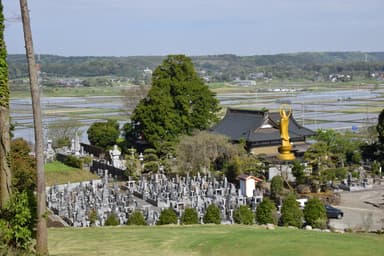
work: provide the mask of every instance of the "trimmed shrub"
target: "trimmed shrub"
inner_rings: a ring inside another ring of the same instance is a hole
[[[203,218],[204,223],[206,224],[210,223],[219,224],[221,223],[221,219],[220,210],[216,205],[212,204],[210,205],[209,205]]]
[[[95,209],[91,209],[88,214],[88,218],[90,222],[91,225],[96,223],[97,217],[98,219],[97,211]]]
[[[120,224],[118,217],[117,218],[116,214],[112,213],[110,214],[109,214],[104,224],[106,225],[104,226],[116,226]]]
[[[282,225],[287,226],[294,226],[300,228],[301,228],[302,224],[303,213],[299,206],[298,202],[296,200],[296,196],[293,194],[289,194],[284,200],[282,205],[281,214],[281,221]]]
[[[181,223],[185,225],[198,224],[199,224],[199,220],[197,210],[193,208],[186,208],[183,214],[181,219]]]
[[[254,215],[250,208],[248,206],[244,205],[242,205],[234,211],[234,219],[235,223],[239,224],[252,225],[254,222]]]
[[[159,219],[157,223],[159,225],[176,224],[177,224],[177,217],[176,213],[173,209],[169,208],[168,209],[164,209],[161,213]]]
[[[259,224],[267,224],[269,223],[277,225],[277,220],[278,220],[276,208],[273,202],[268,198],[264,198],[263,200],[257,208],[256,211],[256,222]]]
[[[82,169],[83,165],[82,160],[79,158],[75,156],[69,155],[67,156],[66,157],[64,161],[64,165],[65,164],[72,167]]]
[[[147,224],[142,213],[142,212],[135,210],[129,217],[127,223],[127,225],[147,225]]]
[[[317,198],[311,198],[313,199],[309,199],[303,210],[305,222],[309,225],[310,225],[314,228],[322,228],[320,229],[326,228],[327,219],[326,210],[324,204]]]
[[[280,176],[274,176],[271,181],[270,189],[271,193],[271,197],[275,199],[283,193],[284,185],[284,181],[282,177]]]

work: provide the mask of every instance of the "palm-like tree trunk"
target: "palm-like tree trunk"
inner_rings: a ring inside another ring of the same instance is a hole
[[[20,4],[23,26],[26,51],[28,65],[30,85],[34,121],[35,143],[35,151],[37,174],[37,237],[36,252],[40,255],[48,255],[47,231],[45,215],[46,213],[45,185],[44,168],[43,135],[40,102],[40,94],[35,60],[34,56],[32,36],[28,8],[26,0],[20,0]]]
[[[9,97],[8,74],[8,69],[6,61],[6,48],[4,40],[4,23],[3,8],[2,1],[0,0],[0,208],[4,208],[10,197],[11,191],[11,178],[10,161],[9,156],[10,152],[9,109]]]

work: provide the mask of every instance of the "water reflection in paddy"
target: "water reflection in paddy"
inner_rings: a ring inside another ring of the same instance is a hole
[[[303,91],[289,92],[271,92],[233,93],[227,92],[216,94],[222,106],[229,107],[237,107],[245,109],[261,109],[265,108],[273,111],[277,111],[281,105],[280,102],[291,102],[294,116],[300,123],[311,129],[346,128],[354,126],[363,126],[374,123],[377,119],[378,114],[377,109],[383,108],[383,103],[384,99],[380,93],[384,93],[384,89],[379,88],[378,90],[363,89],[355,90],[341,90],[329,92],[307,92]],[[84,126],[82,127],[83,133],[82,140],[87,142],[86,135],[86,131],[91,123],[113,117],[119,118],[121,123],[127,122],[129,118],[125,112],[124,97],[117,96],[113,97],[96,96],[98,97],[43,97],[41,101],[43,113],[43,122],[46,127],[53,122],[71,120],[75,119],[81,122]],[[10,99],[10,107],[12,119],[16,124],[15,135],[27,138],[33,137],[32,122],[32,108],[30,99]]]

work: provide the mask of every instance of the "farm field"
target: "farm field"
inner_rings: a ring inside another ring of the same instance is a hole
[[[169,226],[135,227],[128,226],[120,227],[88,228],[49,228],[49,251],[51,256],[68,255],[78,256],[87,255],[205,255],[272,255],[299,256],[303,255],[320,256],[326,255],[341,256],[347,255],[352,256],[363,255],[378,256],[384,255],[384,236],[373,234],[345,234],[298,230],[286,228],[278,228],[274,230],[266,230],[256,226],[228,225],[198,225],[194,226]]]
[[[213,89],[223,109],[220,113],[224,115],[226,108],[230,107],[235,108],[277,111],[282,103],[290,103],[293,110],[293,115],[300,124],[312,130],[323,129],[332,129],[351,130],[355,131],[368,126],[376,125],[378,115],[383,108],[384,100],[384,84],[375,85],[361,84],[352,85],[338,84],[290,84],[272,84],[268,87],[245,87],[222,85]],[[121,125],[129,121],[129,114],[121,88],[117,89],[113,88],[70,88],[64,93],[64,88],[58,89],[57,94],[43,92],[42,99],[43,125],[48,128],[51,123],[58,123],[70,120],[75,120],[82,124],[82,132],[81,141],[87,143],[86,129],[94,122],[112,118],[118,120]],[[11,94],[11,112],[12,120],[15,124],[15,136],[24,138],[28,141],[33,141],[31,103],[29,98],[21,98]],[[93,93],[102,93],[98,97]]]

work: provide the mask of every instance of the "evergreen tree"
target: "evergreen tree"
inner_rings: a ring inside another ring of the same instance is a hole
[[[276,208],[274,204],[270,199],[266,198],[263,199],[263,200],[257,208],[256,211],[256,222],[259,224],[266,224],[270,223],[273,224],[277,224],[277,215]]]
[[[299,206],[298,202],[296,201],[296,197],[294,194],[290,194],[284,199],[281,211],[281,221],[284,226],[294,226],[300,228],[302,225],[302,219],[303,215],[302,211]]]
[[[302,165],[299,161],[295,160],[292,164],[292,173],[293,175],[296,179],[296,184],[301,184],[305,183],[305,175],[304,171],[305,169],[304,165]]]
[[[216,205],[212,204],[210,205],[209,205],[203,218],[204,223],[206,224],[211,223],[218,224],[222,223],[221,222],[220,210]]]
[[[178,220],[176,213],[173,209],[169,208],[168,209],[164,209],[160,214],[159,220],[158,220],[157,224],[159,225],[176,224],[177,224],[177,218]]]
[[[104,148],[105,149],[109,147],[111,147],[116,144],[120,134],[118,121],[114,120],[109,120],[106,122],[96,122],[91,125],[87,131],[88,139],[92,145],[93,145]]]
[[[136,210],[129,216],[127,223],[127,225],[147,225],[147,224],[142,213],[141,212]]]
[[[310,225],[315,228],[325,228],[326,226],[327,219],[326,210],[324,204],[317,198],[311,198],[313,199],[309,199],[303,210],[304,216],[304,218],[307,224]]]
[[[239,224],[252,225],[254,221],[254,215],[250,208],[246,205],[242,205],[234,211],[233,215],[235,223]]]
[[[116,214],[115,213],[111,213],[107,216],[107,220],[106,218],[104,225],[105,223],[105,226],[115,226],[119,225],[119,220]]]
[[[181,220],[182,224],[187,225],[193,224],[197,224],[199,223],[198,214],[196,210],[197,209],[191,208],[186,208],[182,216]]]
[[[217,121],[216,113],[219,109],[218,101],[195,71],[191,59],[183,55],[170,55],[165,59],[161,65],[157,67],[152,76],[152,87],[146,97],[140,101],[133,113],[131,118],[135,126],[136,131],[132,131],[130,135],[138,134],[146,141],[157,148],[161,147],[161,144],[168,141],[174,141],[180,134],[191,134],[194,129],[202,130],[208,128],[213,122]]]
[[[271,193],[271,197],[275,199],[276,199],[282,194],[284,187],[284,181],[282,177],[278,175],[276,176],[274,176],[271,181],[271,188],[270,186]]]

